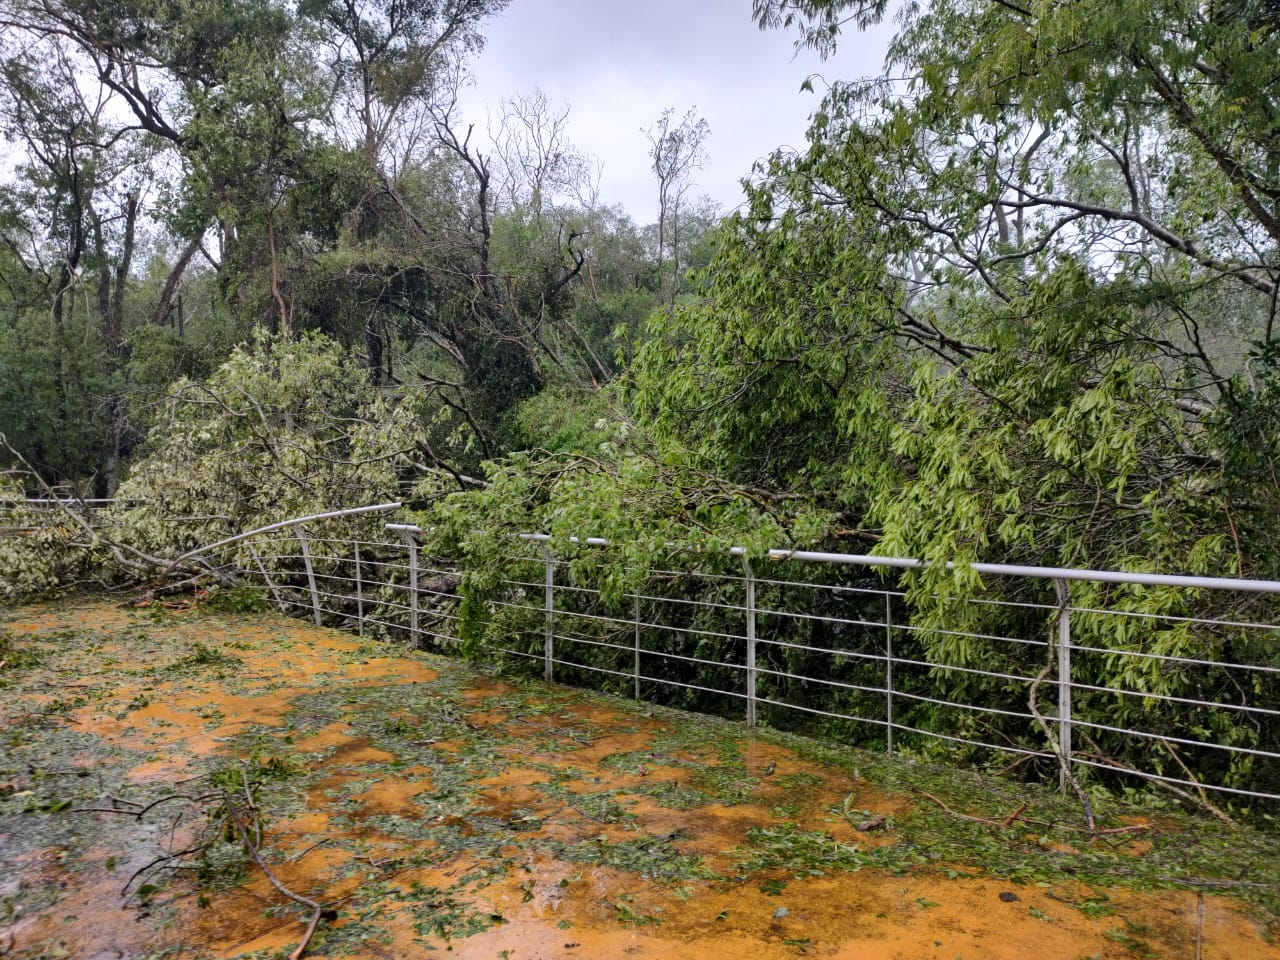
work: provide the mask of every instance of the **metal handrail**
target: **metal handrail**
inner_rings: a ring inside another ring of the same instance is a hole
[[[200,556],[211,551],[266,533],[295,527],[310,522],[395,510],[402,506],[402,502],[393,502],[315,514],[274,523],[223,539],[211,544],[197,548],[181,555],[171,563],[171,569],[185,560]]]
[[[949,570],[968,568],[981,574],[1053,580],[1060,580],[1252,592],[1280,594],[1280,581],[1177,575],[987,563],[983,562],[963,563],[948,561],[937,563],[911,558],[774,548],[764,552],[768,559],[906,569],[923,569],[939,565]],[[569,537],[568,542],[575,545],[613,546],[609,539],[594,537]],[[521,540],[544,544],[552,542],[554,538],[548,534],[519,534]],[[744,547],[729,547],[724,552],[732,556],[743,556],[749,553]],[[408,525],[398,525],[396,529],[418,529]]]
[[[1260,720],[1280,716],[1271,701],[1280,666],[1213,658],[1212,646],[1190,652],[1113,648],[1072,635],[1096,627],[1095,617],[1142,616],[1149,623],[1257,630],[1280,639],[1280,624],[1232,616],[1225,619],[1179,614],[1072,606],[1070,585],[1079,581],[1278,595],[1280,582],[1271,581],[980,563],[970,565],[868,555],[777,549],[759,553],[737,545],[714,552],[740,560],[741,572],[664,571],[696,582],[714,580],[715,595],[707,598],[678,585],[670,596],[654,581],[603,604],[600,585],[571,579],[570,559],[556,544],[609,548],[606,538],[523,534],[527,555],[513,549],[503,595],[489,598],[494,611],[509,612],[524,638],[509,654],[540,664],[547,680],[570,668],[574,680],[597,676],[629,681],[637,698],[661,688],[711,694],[744,704],[747,724],[755,724],[760,708],[864,724],[879,730],[890,753],[897,733],[1059,761],[1063,784],[1071,767],[1099,767],[1093,753],[1073,751],[1073,729],[1123,736],[1126,747],[1153,741],[1244,756],[1271,766],[1280,756],[1273,737],[1250,746],[1206,739],[1193,727],[1175,723],[1165,732],[1107,712],[1108,696]],[[409,523],[385,523],[386,537],[337,529],[312,538],[306,524],[396,509],[400,504],[381,504],[280,521],[189,552],[186,557],[203,555],[248,539],[253,562],[246,574],[264,581],[282,609],[301,608],[320,622],[454,644],[460,614],[447,605],[456,594],[457,582],[439,588],[433,578],[458,576],[444,561],[425,566],[424,529]],[[929,626],[904,615],[914,598],[891,585],[876,589],[757,575],[760,560],[907,569],[967,567],[984,576],[1033,578],[1057,588],[1056,601],[1030,603],[993,594],[975,600],[985,608],[1010,608],[1034,627],[1029,635],[1003,636],[958,624]],[[1216,700],[1177,688],[1150,693],[1145,682],[1094,683],[1087,658],[1100,654],[1143,658],[1181,670],[1211,668],[1254,678],[1237,696]],[[962,662],[931,655],[920,637],[999,643],[1015,659]],[[1105,770],[1236,795],[1280,800],[1280,794],[1243,785],[1171,778],[1143,760],[1118,769],[1108,760]],[[1037,722],[1033,740],[1020,733],[1006,743],[974,726],[946,726],[950,716]],[[941,679],[959,675],[988,678],[1004,690],[1002,702],[958,696]],[[1045,694],[1037,711],[1014,710],[1013,691],[1042,686]],[[1033,646],[1054,660],[1048,675],[1025,669]],[[782,664],[774,650],[818,658],[805,668]],[[902,707],[930,703],[942,709],[923,723]],[[757,586],[792,594],[790,603],[756,600]],[[804,601],[814,605],[794,607],[797,596],[812,588],[827,592]],[[524,563],[544,568],[545,576],[531,575]],[[1045,729],[1052,731],[1052,743],[1037,742]],[[1148,757],[1150,748],[1139,747],[1134,756]],[[1073,654],[1087,657],[1073,669]],[[683,665],[702,668],[695,677]]]

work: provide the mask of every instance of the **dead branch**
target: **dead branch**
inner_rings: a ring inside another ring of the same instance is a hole
[[[309,853],[318,848],[331,842],[333,838],[326,837],[312,844],[296,855],[291,860],[292,863],[297,863]]]
[[[275,889],[289,899],[301,905],[309,907],[313,911],[310,922],[299,945],[289,956],[289,960],[298,960],[302,957],[320,922],[329,909],[315,901],[292,891],[281,882],[265,862],[249,834],[229,794],[223,789],[222,799],[239,836],[251,858]]]
[[[1027,804],[1024,802],[1011,814],[1003,820],[1002,827],[1007,828],[1025,812],[1027,808]]]
[[[999,820],[962,813],[953,809],[938,797],[921,790],[912,791],[931,801],[948,814],[958,819],[1004,829],[1018,820],[1029,825],[1089,834],[1092,837],[1110,836],[1144,832],[1151,828],[1146,824],[1135,824],[1122,827],[1100,829],[1096,827],[1080,827],[1020,817],[1028,805],[1024,802],[1014,813],[1003,819]]]
[[[145,607],[163,597],[184,593],[193,588],[210,576],[214,575],[214,571],[204,571],[184,580],[157,586],[146,591],[135,599],[126,601],[122,606],[131,607]]]
[[[1149,778],[1154,785],[1193,805],[1198,806],[1232,828],[1238,828],[1238,823],[1226,813],[1206,799],[1160,779]],[[1129,768],[1102,753],[1097,744],[1091,738],[1086,738],[1096,752],[1089,758],[1108,767],[1128,772]]]
[[[163,854],[137,870],[129,878],[121,889],[120,896],[124,897],[135,880],[156,867],[204,850],[210,845],[207,841],[176,852]]]

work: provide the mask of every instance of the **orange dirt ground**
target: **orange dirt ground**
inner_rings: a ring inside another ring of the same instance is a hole
[[[145,817],[79,811],[130,798],[135,807],[174,792],[211,792],[196,779],[218,764],[250,779],[273,769],[282,774],[258,795],[263,856],[283,885],[336,909],[309,946],[307,956],[507,958],[798,958],[996,960],[1156,957],[1243,960],[1280,957],[1258,915],[1227,899],[1181,890],[1100,889],[1062,880],[1029,885],[991,876],[975,862],[887,871],[853,863],[852,853],[902,842],[898,826],[920,800],[879,790],[846,768],[804,759],[790,747],[716,720],[719,741],[700,744],[693,717],[560,688],[496,679],[451,660],[385,647],[275,616],[226,617],[176,613],[157,616],[97,603],[10,611],[1,626],[43,659],[0,688],[0,718],[14,735],[0,743],[0,800],[36,805],[22,816],[0,819],[0,956],[105,958],[285,956],[301,938],[310,912],[286,901],[250,863],[242,883],[197,893],[194,868],[171,872],[144,898],[124,881],[163,852],[191,845],[201,823],[171,801]],[[748,830],[783,826],[824,838],[809,867],[744,864],[753,842]],[[27,751],[43,731],[77,737],[72,755],[47,754],[52,771],[34,770]],[[1130,860],[1177,839],[1152,830],[1127,845]],[[235,656],[234,667],[181,660],[201,648]],[[1053,848],[1043,856],[1068,861],[1088,842]],[[859,833],[859,821],[881,817],[888,828]],[[74,797],[69,809],[45,802],[45,796]]]

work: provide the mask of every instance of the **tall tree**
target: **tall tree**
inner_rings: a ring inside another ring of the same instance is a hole
[[[537,219],[545,210],[559,206],[572,205],[590,211],[597,205],[599,170],[593,167],[591,160],[568,141],[569,105],[554,105],[540,89],[535,88],[531,93],[507,99],[501,104],[496,130],[489,131],[500,166],[499,202],[512,209],[526,209]]]
[[[1280,489],[1257,468],[1276,463],[1280,440],[1258,417],[1262,397],[1274,397],[1280,160],[1274,136],[1280,86],[1279,36],[1262,5],[1232,14],[1173,0],[1144,8],[1089,1],[1039,8],[999,2],[943,2],[908,10],[890,50],[890,77],[835,85],[814,120],[808,154],[777,157],[718,263],[713,313],[693,307],[679,327],[693,338],[678,353],[677,371],[655,367],[656,410],[674,426],[699,409],[707,451],[774,484],[821,483],[851,507],[851,520],[881,525],[884,550],[962,558],[998,552],[1041,561],[1275,571],[1271,552],[1250,547],[1271,540]],[[835,23],[874,20],[880,4],[804,2],[757,3],[763,22],[798,18],[809,41],[827,43]],[[804,424],[783,446],[762,441],[785,424]],[[1244,435],[1253,467],[1243,473],[1231,466]]]
[[[318,22],[327,48],[326,65],[338,94],[332,105],[332,119],[345,144],[357,147],[375,167],[392,176],[421,149],[432,128],[427,107],[451,96],[451,76],[466,56],[477,51],[484,41],[479,29],[482,22],[505,8],[511,0],[304,0],[299,13]]]
[[[654,126],[644,131],[649,141],[651,166],[658,183],[658,233],[659,297],[674,306],[680,283],[679,237],[681,205],[691,186],[693,173],[706,162],[706,142],[710,134],[710,127],[706,120],[696,115],[696,108],[690,108],[678,123],[674,123],[674,108],[666,108]],[[668,250],[671,255],[671,283],[668,293],[663,266]]]
[[[141,195],[155,150],[134,131],[114,129],[110,118],[119,98],[83,75],[82,64],[61,38],[14,51],[3,63],[2,111],[7,133],[25,147],[28,162],[20,168],[19,190],[30,204],[23,243],[10,233],[10,248],[47,298],[48,339],[41,349],[52,367],[41,374],[29,368],[13,370],[12,377],[25,385],[18,403],[41,407],[35,392],[41,376],[46,377],[54,396],[53,410],[26,415],[43,417],[46,425],[35,433],[34,460],[56,477],[74,476],[73,459],[91,460],[100,496],[114,491],[127,427],[123,383],[127,351],[124,323],[126,296],[141,211]],[[92,386],[80,374],[86,362],[92,370]],[[36,322],[34,313],[13,329]]]

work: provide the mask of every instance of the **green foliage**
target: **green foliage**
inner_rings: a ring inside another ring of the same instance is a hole
[[[512,413],[508,430],[510,447],[515,450],[539,449],[558,454],[593,454],[611,451],[619,434],[626,435],[615,420],[619,413],[616,389],[592,390],[569,384],[549,386],[519,405]]]
[[[409,468],[419,431],[419,409],[409,397],[394,405],[371,387],[366,376],[335,343],[319,336],[306,336],[296,342],[260,339],[251,347],[242,347],[204,383],[185,381],[174,386],[169,416],[153,427],[146,455],[138,461],[119,490],[120,507],[112,515],[128,530],[131,543],[152,553],[177,553],[272,521],[364,503],[395,499],[399,479]]]
[[[271,606],[265,589],[256,587],[235,587],[227,589],[212,588],[204,602],[209,608],[220,612],[248,614],[266,612]]]
[[[17,639],[9,630],[0,628],[0,660],[4,665],[4,669],[12,671],[22,671],[39,665],[42,659],[39,652],[29,643],[25,643]],[[0,686],[7,685],[1,678]]]
[[[76,525],[23,514],[24,535],[0,540],[6,599],[128,567],[116,546],[167,556],[271,520],[389,498],[411,477],[434,552],[464,566],[462,632],[470,649],[542,643],[536,602],[546,555],[514,537],[545,532],[558,584],[601,587],[600,599],[566,598],[599,646],[582,667],[625,668],[624,621],[662,594],[699,611],[653,643],[663,652],[731,660],[736,597],[726,576],[773,546],[813,546],[919,557],[930,565],[905,575],[912,655],[955,669],[907,681],[906,725],[1036,748],[1041,736],[1016,722],[960,720],[923,697],[976,699],[1011,713],[1025,709],[1025,688],[966,668],[1033,677],[1047,663],[1042,646],[1002,647],[984,637],[1048,638],[1058,615],[1049,583],[981,582],[973,560],[1280,578],[1280,332],[1276,326],[1279,170],[1276,133],[1279,30],[1265,4],[974,3],[950,0],[904,8],[884,79],[833,84],[813,120],[807,151],[774,155],[749,190],[747,208],[719,226],[711,209],[686,215],[680,238],[647,235],[616,210],[569,203],[572,150],[536,153],[561,134],[543,99],[517,118],[553,140],[507,143],[500,172],[438,118],[426,149],[416,141],[440,76],[481,43],[477,25],[502,2],[378,9],[309,2],[295,12],[248,0],[231,4],[126,2],[96,16],[56,3],[58,29],[31,24],[32,48],[106,56],[156,149],[171,149],[164,221],[178,237],[218,236],[216,264],[182,287],[197,306],[188,332],[163,254],[135,281],[116,217],[145,144],[120,130],[121,148],[58,146],[81,125],[112,144],[108,120],[35,70],[32,52],[4,64],[8,114],[35,150],[0,202],[0,430],[43,471],[113,484],[120,456],[135,459],[99,538]],[[1235,594],[1075,585],[1080,702],[1097,721],[1275,750],[1277,733],[1189,703],[1236,696],[1229,670],[1169,670],[1163,657],[1275,662],[1275,637],[1228,624],[1280,618],[1274,602]],[[794,676],[819,668],[846,709],[877,709],[859,689],[877,682],[868,663],[815,664],[805,647],[855,649],[867,640],[841,625],[785,616],[800,604],[832,620],[876,617],[872,599],[800,599],[762,583],[759,604],[777,613],[762,691],[783,699],[809,696]],[[800,27],[803,42],[829,52],[844,24],[873,25],[887,9],[877,0],[758,0],[761,25]],[[655,242],[697,268],[696,293],[652,310],[667,281],[649,254]],[[1096,730],[1099,754],[1173,771],[1189,757],[1124,744]],[[1240,786],[1270,783],[1275,773],[1198,754],[1191,759]],[[866,591],[885,585],[878,573],[797,572]],[[712,678],[672,658],[665,678],[691,684]],[[175,99],[149,100],[137,69]],[[1274,705],[1278,694],[1261,681],[1247,696]],[[243,331],[280,328],[230,352]],[[1114,682],[1148,696],[1117,698],[1105,692]],[[724,706],[689,690],[685,705]]]
[[[197,642],[191,646],[190,653],[171,664],[168,669],[174,672],[197,671],[213,668],[220,670],[238,669],[243,663],[236,657],[216,648]],[[243,610],[228,610],[224,612],[241,613],[251,612]]]
[[[1267,105],[1236,102],[1242,84],[1269,89],[1276,67],[1271,32],[1248,38],[1180,3],[1122,10],[1103,3],[1054,9],[943,3],[908,11],[891,56],[915,81],[835,85],[815,119],[807,154],[775,156],[744,212],[726,223],[701,281],[704,296],[652,317],[631,367],[623,436],[603,439],[547,396],[524,408],[517,424],[535,416],[555,456],[527,453],[492,466],[490,487],[449,501],[431,517],[443,551],[461,557],[469,570],[464,611],[472,642],[502,635],[537,649],[536,599],[497,592],[516,532],[548,532],[558,583],[600,586],[601,605],[580,612],[621,616],[658,570],[720,570],[702,551],[818,543],[839,548],[874,536],[874,551],[932,562],[905,577],[915,655],[948,666],[1034,677],[1045,664],[1043,647],[994,644],[983,636],[1048,637],[1057,617],[1051,583],[982,582],[967,561],[1276,577],[1277,457],[1273,269],[1280,228],[1258,199],[1278,189]],[[1182,736],[1274,748],[1274,735],[1207,707],[1177,708],[1168,698],[1235,699],[1228,671],[1170,670],[1162,656],[1271,662],[1275,643],[1258,632],[1189,623],[1187,616],[1275,618],[1272,604],[1245,595],[1075,586],[1076,607],[1114,609],[1131,617],[1079,613],[1072,628],[1079,645],[1146,655],[1084,654],[1077,662],[1081,709],[1103,726],[1134,724]],[[1270,782],[1250,761],[1126,744],[1097,729],[1091,745],[1101,756],[1170,771],[1187,760],[1233,784]],[[943,669],[907,692],[1026,711],[1025,686]],[[1034,727],[967,719],[917,700],[901,722],[954,735],[1040,746]],[[797,6],[812,28],[834,30],[848,3]],[[854,641],[780,625],[776,637],[817,646]],[[661,585],[679,597],[717,602],[717,588]],[[851,667],[827,667],[825,677],[856,687],[869,681]],[[625,670],[619,654],[601,645],[588,665]],[[789,651],[774,665],[780,674],[800,672],[805,657]],[[534,553],[518,576],[536,585],[543,563]],[[1102,694],[1112,683],[1152,695],[1146,699]],[[611,550],[580,548],[572,539],[604,536]],[[590,639],[623,645],[616,628],[601,627]],[[735,632],[728,616],[692,628]],[[762,20],[786,19],[778,5],[759,4]],[[857,20],[878,18],[876,5],[857,5]],[[1275,703],[1273,690],[1258,688],[1252,702]],[[696,657],[727,654],[700,640]],[[1021,608],[974,602],[1014,599]],[[682,681],[704,679],[685,664]]]
[[[0,474],[0,604],[47,594],[75,579],[92,567],[92,550],[85,533],[60,511],[37,508],[23,503],[26,494],[20,482],[23,476]]]
[[[105,352],[99,332],[82,318],[74,317],[59,330],[52,324],[47,310],[27,309],[7,318],[0,316],[0,433],[54,479],[78,478],[100,464],[107,438],[107,422],[101,397],[110,392],[115,380],[105,370]],[[9,462],[7,451],[0,453],[0,464]]]
[[[1272,99],[1241,94],[1274,86],[1276,34],[1262,27],[1252,35],[1176,0],[1151,9],[1100,3],[1047,8],[945,2],[906,10],[891,50],[891,69],[913,80],[835,84],[814,119],[807,154],[775,156],[744,210],[723,228],[703,280],[704,298],[652,321],[630,372],[639,427],[668,469],[799,497],[796,514],[827,517],[806,532],[845,550],[852,535],[875,537],[874,552],[932,562],[903,579],[921,659],[1033,677],[1044,666],[1043,650],[987,642],[985,635],[1046,638],[1055,621],[1052,584],[982,583],[968,561],[1275,577],[1277,528],[1274,260],[1280,225],[1260,198],[1277,192]],[[1153,694],[1149,700],[1082,694],[1080,708],[1106,726],[1132,723],[1197,739],[1275,746],[1272,734],[1208,708],[1179,709],[1155,697],[1236,698],[1226,671],[1170,670],[1164,656],[1272,662],[1276,650],[1259,632],[1190,624],[1187,615],[1275,619],[1273,604],[1246,595],[1073,587],[1077,607],[1116,609],[1134,616],[1077,615],[1072,632],[1081,645],[1150,655],[1078,657],[1077,680],[1104,689],[1113,683]],[[880,18],[880,4],[756,4],[763,25],[800,24],[807,42],[827,48],[847,15],[864,25]],[[935,671],[928,694],[1025,712],[1024,688],[956,671]],[[1009,724],[996,731],[916,703],[903,722],[926,729],[1036,744],[1037,735]],[[1176,759],[1093,732],[1099,754],[1173,771]],[[1250,760],[1216,771],[1230,783],[1263,782]],[[779,546],[805,542],[785,523],[766,532]],[[1202,772],[1222,765],[1212,750],[1185,752]],[[1012,599],[1040,607],[997,607],[977,599]],[[687,543],[659,523],[652,539]],[[1274,703],[1274,691],[1258,688],[1252,702]],[[580,523],[590,512],[567,507]]]
[[[263,337],[240,349],[204,382],[183,379],[172,387],[164,415],[153,425],[144,450],[119,488],[117,504],[92,516],[93,532],[63,511],[17,508],[8,520],[22,535],[0,537],[0,559],[5,560],[0,597],[7,600],[48,591],[91,573],[108,580],[148,571],[149,558],[175,558],[184,552],[274,521],[361,504],[397,500],[402,480],[419,479],[422,492],[440,488],[446,479],[417,464],[419,439],[431,435],[440,450],[452,453],[451,440],[466,442],[456,429],[437,437],[418,397],[386,394],[372,387],[364,371],[334,342],[317,335],[290,342]],[[214,601],[246,612],[266,602],[259,592],[214,593]],[[7,499],[19,504],[24,493],[14,480],[7,480]]]

